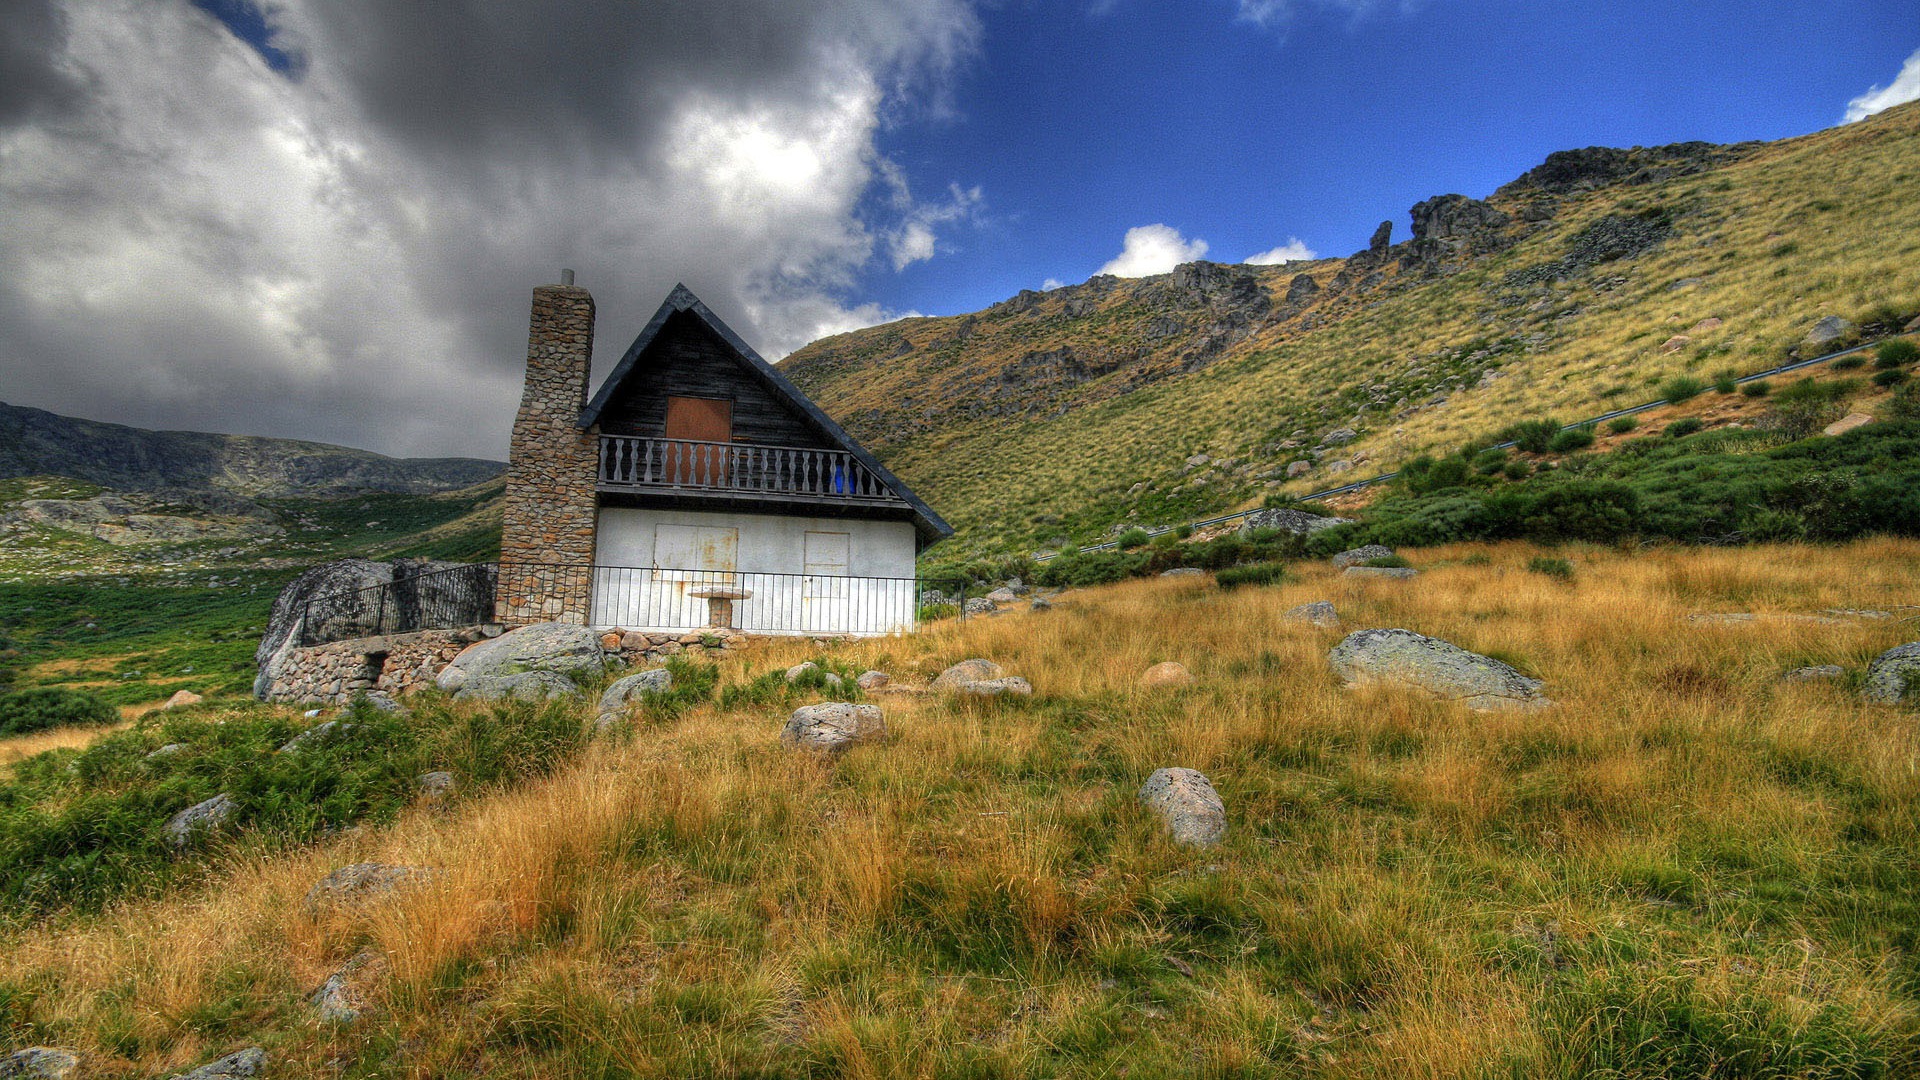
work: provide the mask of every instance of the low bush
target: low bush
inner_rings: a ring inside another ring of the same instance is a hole
[[[1035,580],[1040,584],[1051,587],[1082,587],[1117,582],[1137,575],[1146,569],[1150,556],[1146,553],[1106,550],[1063,555],[1042,564],[1035,573]]]
[[[1570,561],[1564,558],[1543,556],[1536,556],[1529,560],[1527,568],[1530,572],[1537,573],[1557,580],[1571,581],[1574,575],[1574,570]]]
[[[1489,448],[1477,451],[1472,457],[1472,464],[1474,471],[1482,475],[1494,475],[1499,473],[1509,460],[1508,452],[1500,448]]]
[[[1687,417],[1676,421],[1668,425],[1664,430],[1664,434],[1671,438],[1679,438],[1696,433],[1704,429],[1704,422],[1696,417]]]
[[[1237,587],[1279,584],[1288,580],[1287,564],[1279,562],[1266,562],[1227,568],[1216,573],[1216,582],[1222,589],[1232,589]]]
[[[1909,382],[1898,387],[1886,407],[1887,419],[1901,421],[1920,420],[1920,383]]]
[[[1534,453],[1544,453],[1548,451],[1548,445],[1561,428],[1559,423],[1549,418],[1517,422],[1500,433],[1502,441],[1511,441],[1521,450]]]
[[[1670,403],[1680,403],[1699,395],[1705,388],[1705,384],[1698,378],[1683,375],[1670,378],[1659,385],[1658,392],[1662,399]]]
[[[1586,426],[1566,429],[1556,434],[1548,444],[1550,452],[1561,454],[1570,453],[1590,447],[1595,441],[1595,436],[1591,428]]]
[[[1533,467],[1531,463],[1522,459],[1515,459],[1507,463],[1501,472],[1507,479],[1516,481],[1524,479],[1533,474]]]
[[[1897,338],[1882,342],[1875,350],[1875,366],[1882,370],[1894,368],[1911,362],[1920,357],[1920,345],[1907,338]]]
[[[1762,379],[1747,383],[1741,385],[1741,393],[1748,398],[1761,398],[1767,396],[1771,391],[1772,387],[1769,381]]]
[[[1822,380],[1808,379],[1791,385],[1771,396],[1770,417],[1773,424],[1790,439],[1798,440],[1809,437],[1845,414],[1848,400],[1856,384],[1851,380]]]
[[[1633,431],[1638,427],[1639,421],[1637,417],[1632,415],[1614,417],[1607,424],[1608,430],[1614,434],[1622,434]]]
[[[17,735],[64,726],[99,726],[115,722],[119,716],[111,706],[92,694],[61,688],[36,688],[0,695],[0,737]]]
[[[1872,381],[1875,385],[1885,388],[1890,388],[1898,386],[1909,381],[1911,376],[1907,371],[1897,368],[1890,368],[1878,372],[1872,377]]]
[[[1866,365],[1866,358],[1858,353],[1834,359],[1830,364],[1830,369],[1836,371],[1849,371],[1858,369]]]
[[[1724,395],[1735,393],[1738,388],[1739,372],[1730,370],[1723,370],[1715,374],[1713,385],[1716,392]]]
[[[1117,546],[1124,550],[1129,550],[1141,547],[1149,543],[1151,536],[1145,528],[1133,527],[1122,532],[1117,539]]]

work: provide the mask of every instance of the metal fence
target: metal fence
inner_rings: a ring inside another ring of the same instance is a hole
[[[1745,384],[1811,367],[1877,347],[1883,341],[1910,335],[1902,333],[1832,353],[1749,374],[1735,380],[1736,384]],[[1263,507],[1201,519],[1196,519],[1176,525],[1144,528],[1150,538],[1175,531],[1183,526],[1192,529],[1245,520],[1270,508]],[[1296,501],[1313,501],[1348,493],[1395,479],[1400,475],[1399,469],[1300,496]],[[1663,398],[1562,425],[1560,431],[1588,427],[1619,417],[1633,415],[1672,403]],[[1119,548],[1118,541],[1080,546],[1077,551],[1093,551]],[[1034,561],[1046,561],[1059,556],[1054,551],[1034,554]],[[1494,444],[1491,448],[1512,448],[1515,444],[1511,441]]]
[[[492,563],[458,565],[402,577],[397,576],[393,581],[362,589],[311,597],[305,604],[300,625],[300,645],[307,646],[359,637],[476,625],[493,620],[497,567]]]

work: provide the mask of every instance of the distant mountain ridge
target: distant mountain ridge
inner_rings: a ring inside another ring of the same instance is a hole
[[[469,458],[394,458],[363,450],[315,442],[200,432],[156,431],[72,417],[0,402],[0,479],[44,475],[69,477],[121,491],[219,491],[245,497],[332,496],[359,493],[427,494],[460,489],[497,477],[505,471],[505,463]]]

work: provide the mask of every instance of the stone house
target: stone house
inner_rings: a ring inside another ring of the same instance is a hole
[[[596,315],[592,296],[567,282],[534,289],[524,397],[512,432],[495,615],[505,625],[558,621],[657,634],[723,627],[754,634],[874,635],[913,628],[920,592],[914,576],[916,555],[952,532],[951,527],[685,287],[677,285],[591,397],[588,390]]]

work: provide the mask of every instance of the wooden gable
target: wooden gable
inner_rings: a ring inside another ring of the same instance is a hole
[[[691,311],[672,312],[612,394],[597,418],[602,434],[665,437],[668,399],[678,397],[725,400],[732,402],[732,439],[739,442],[820,449],[839,449],[800,412],[773,394],[765,382]]]

